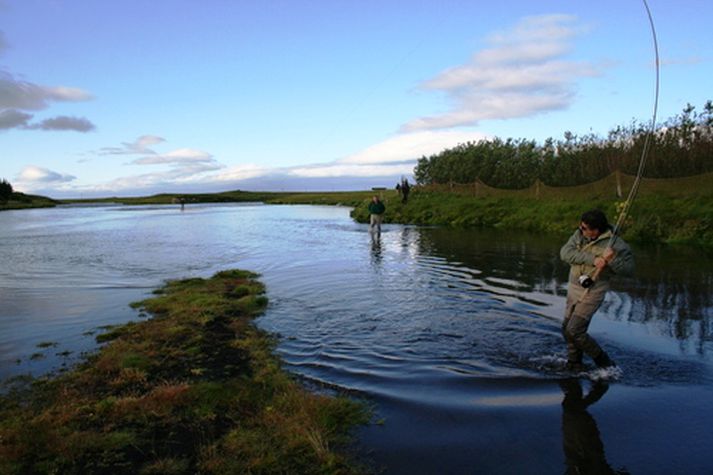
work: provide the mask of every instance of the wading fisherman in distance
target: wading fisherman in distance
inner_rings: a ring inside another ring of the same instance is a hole
[[[379,235],[381,231],[381,226],[383,219],[383,215],[385,212],[385,205],[381,202],[377,196],[373,196],[372,200],[368,206],[368,210],[370,214],[370,223],[369,230],[372,234],[375,230]]]
[[[614,233],[604,213],[599,210],[589,210],[582,215],[579,227],[561,249],[560,254],[562,260],[571,265],[569,279],[565,313],[562,330],[567,345],[568,355],[567,369],[574,371],[583,371],[582,357],[584,353],[591,357],[599,368],[616,366],[608,355],[587,332],[593,315],[600,306],[610,286],[609,282],[612,275],[632,275],[635,267],[633,255],[628,245],[620,238],[614,238]]]

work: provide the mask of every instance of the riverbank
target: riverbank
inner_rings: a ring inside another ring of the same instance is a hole
[[[59,204],[61,202],[47,197],[36,195],[30,195],[18,192],[13,192],[9,200],[0,203],[0,211],[7,210],[12,210],[36,208],[40,208],[53,207]]]
[[[209,279],[192,279],[170,282],[151,298],[132,305],[155,316],[148,320],[116,327],[96,338],[106,344],[67,374],[43,378],[28,384],[20,384],[0,398],[0,472],[5,473],[208,473],[354,473],[359,471],[342,452],[351,428],[368,420],[364,406],[348,399],[312,394],[290,378],[272,353],[274,340],[252,324],[251,318],[262,313],[267,303],[263,285],[249,272],[235,270],[220,272]]]
[[[626,198],[617,197],[617,177],[613,175],[594,183],[573,187],[549,187],[539,184],[523,190],[502,190],[489,187],[481,183],[467,186],[451,187],[445,185],[413,188],[406,205],[394,191],[385,192],[384,198],[387,208],[385,222],[408,224],[446,226],[460,228],[476,227],[555,234],[566,236],[577,226],[582,212],[592,208],[600,208],[607,214],[611,222],[615,221]],[[713,173],[691,177],[674,179],[644,179],[624,226],[624,239],[643,244],[687,244],[713,249]],[[364,200],[350,215],[359,222],[368,222],[368,200]],[[634,179],[623,174],[619,179],[618,188],[628,192]]]

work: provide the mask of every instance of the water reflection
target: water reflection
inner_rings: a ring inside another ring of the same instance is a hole
[[[584,394],[581,381],[577,379],[567,379],[559,382],[560,387],[564,395],[562,403],[562,434],[566,468],[566,474],[611,474],[624,475],[630,473],[625,470],[614,470],[606,460],[605,451],[596,421],[587,411],[588,407],[594,404],[602,398],[609,388],[608,384],[600,381],[593,383],[588,393]]]
[[[371,262],[374,267],[378,267],[381,263],[383,258],[382,253],[381,233],[370,233],[371,243]]]

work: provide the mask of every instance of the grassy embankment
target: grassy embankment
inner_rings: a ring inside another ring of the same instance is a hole
[[[604,210],[611,221],[615,221],[633,181],[632,176],[621,176],[624,198],[617,198],[615,175],[597,182],[575,187],[549,187],[541,185],[522,190],[503,190],[491,188],[483,184],[455,187],[441,186],[417,187],[412,190],[407,206],[402,204],[395,192],[388,191],[385,196],[386,210],[385,222],[462,227],[488,227],[566,235],[575,228],[583,211],[595,207]],[[643,179],[625,226],[624,237],[632,242],[647,243],[683,243],[713,248],[713,173],[691,177],[674,179]],[[351,214],[359,223],[368,221],[367,201],[363,201]]]
[[[36,195],[30,195],[18,192],[13,192],[9,200],[0,202],[0,211],[5,210],[10,210],[34,208],[38,208],[53,207],[60,203],[60,202],[47,197]]]
[[[106,344],[67,374],[44,378],[0,397],[0,473],[116,473],[170,474],[207,473],[352,473],[358,470],[339,450],[348,439],[349,429],[369,419],[364,406],[346,398],[310,394],[284,372],[272,351],[274,340],[253,325],[250,318],[260,313],[266,305],[263,287],[249,271],[224,271],[209,279],[192,279],[170,282],[153,297],[133,305],[155,315],[150,320],[118,326],[97,338]]]

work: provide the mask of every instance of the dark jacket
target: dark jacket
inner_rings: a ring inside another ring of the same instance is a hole
[[[376,202],[371,201],[368,207],[368,209],[370,214],[375,214],[379,215],[384,213],[386,208],[385,209],[385,205],[380,201]]]

